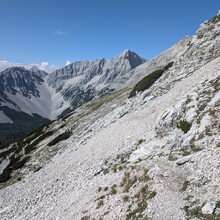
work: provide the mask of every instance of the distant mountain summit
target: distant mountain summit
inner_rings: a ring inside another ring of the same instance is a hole
[[[136,67],[146,62],[146,59],[139,56],[135,53],[127,50],[111,59],[106,59],[87,61],[89,60],[75,62],[68,65],[51,73],[48,77],[48,84],[53,87],[58,87],[61,85],[65,84],[65,80],[76,77],[81,76],[83,78],[77,81],[81,81],[81,84],[86,84],[92,79],[95,81],[90,84],[94,84],[94,82],[103,83],[103,82],[108,83],[113,82],[115,78],[119,78]],[[93,78],[99,75],[99,80]]]
[[[10,94],[14,95],[19,94],[24,96],[27,97],[31,95],[35,96],[39,96],[39,92],[36,87],[36,84],[42,84],[44,80],[42,78],[42,74],[38,69],[36,73],[33,68],[31,71],[25,69],[24,67],[11,67],[1,72],[0,77],[0,92],[6,94]]]
[[[99,97],[107,94],[118,89],[114,86],[114,82],[119,79],[126,75],[132,70],[136,67],[146,62],[146,59],[142,58],[132,51],[127,50],[111,59],[106,59],[87,61],[80,61],[72,63],[60,69],[55,71],[48,75],[47,80],[48,85],[61,93],[65,100],[69,101],[71,105],[71,109],[74,109],[83,104],[91,100],[95,97]],[[107,88],[111,85],[111,89]]]
[[[49,74],[45,71],[41,70],[35,66],[33,66],[30,70],[30,72],[37,74],[42,77],[44,77],[48,75]]]

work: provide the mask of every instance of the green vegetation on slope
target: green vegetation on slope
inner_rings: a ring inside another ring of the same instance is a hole
[[[29,155],[31,151],[35,150],[37,145],[42,141],[52,135],[54,131],[49,131],[45,132],[45,126],[42,126],[36,130],[31,133],[28,137],[24,137],[19,139],[15,142],[13,143],[9,143],[1,145],[0,146],[1,153],[0,154],[0,162],[8,157],[9,161],[9,163],[2,173],[0,175],[0,183],[3,183],[7,181],[11,178],[14,171],[20,169],[30,160],[31,156]],[[11,147],[9,146],[12,145]]]
[[[68,139],[72,134],[72,132],[71,131],[67,131],[65,132],[60,134],[56,137],[50,142],[49,141],[48,146],[52,146],[60,142],[60,141]]]
[[[163,69],[159,69],[154,71],[145,77],[135,85],[134,89],[130,92],[129,98],[136,96],[137,93],[145,90],[151,87],[154,83],[156,81],[162,76],[164,72],[168,70],[173,64],[173,62],[170,62],[170,63],[166,65]]]
[[[0,145],[16,141],[16,140],[28,135],[29,133],[34,131],[39,128],[48,124],[51,122],[49,119],[44,118],[37,114],[30,115],[26,113],[22,112],[19,112],[6,106],[0,106],[0,110],[3,111],[6,116],[10,118],[13,122],[12,124],[8,123],[1,123],[0,126]]]
[[[177,128],[181,129],[184,133],[187,133],[190,129],[192,125],[190,124],[192,123],[190,123],[185,120],[181,120],[177,125]]]

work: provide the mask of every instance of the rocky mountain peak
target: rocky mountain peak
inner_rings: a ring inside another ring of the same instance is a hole
[[[23,67],[10,67],[3,71],[0,75],[0,92],[4,93],[7,92],[11,93],[11,94],[15,95],[18,93],[22,94],[23,96],[27,97],[31,94],[35,96],[39,96],[38,92],[36,88],[36,84],[40,84],[44,81],[42,78],[42,73],[39,74],[39,71],[38,73],[28,70],[27,70]]]
[[[132,69],[133,69],[138,66],[146,62],[147,60],[145,58],[141,57],[136,53],[132,51],[127,49],[127,50],[124,51],[118,55],[114,58],[112,59],[115,60],[122,60],[124,62],[128,61],[131,68]]]
[[[133,55],[138,56],[140,56],[138,54],[133,51],[132,51],[128,49],[124,50],[122,53],[118,54],[121,56],[128,57]]]
[[[129,72],[129,71],[142,64],[147,60],[137,55],[136,53],[129,50],[125,50],[125,51],[121,53],[115,57],[111,59],[106,59],[87,61],[89,60],[75,62],[55,71],[49,75],[47,79],[50,86],[55,87],[55,88],[60,86],[68,80],[72,78],[78,77],[78,81],[81,75],[80,83],[85,85],[96,76],[98,76],[100,80],[99,83],[103,83],[107,81],[109,83],[114,81],[114,79]]]
[[[128,49],[124,50],[123,52],[118,55],[118,56],[125,57],[125,58],[131,56],[132,56],[132,54],[138,55],[136,53]]]
[[[47,72],[39,69],[38,67],[34,66],[30,69],[30,72],[37,74],[41,77],[43,77],[43,78],[47,76],[49,74]]]
[[[120,80],[123,76],[128,74],[131,70],[144,63],[147,60],[139,56],[136,53],[129,50],[125,50],[125,51],[111,59],[92,60],[78,61],[70,64],[64,67],[53,72],[47,76],[47,81],[49,86],[55,89],[56,91],[61,93],[65,100],[68,100],[71,104],[73,110],[86,102],[90,101],[95,98],[105,95],[118,89],[117,85],[115,83],[116,80]],[[108,87],[111,86],[111,88]]]
[[[14,66],[12,67],[6,68],[5,70],[0,73],[2,75],[7,75],[14,74],[25,71],[26,69],[24,67]]]
[[[29,69],[32,71],[36,71],[34,72],[40,71],[39,68],[38,68],[35,66],[34,66]]]

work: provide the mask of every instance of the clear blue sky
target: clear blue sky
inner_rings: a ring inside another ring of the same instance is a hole
[[[108,58],[112,57],[126,49],[133,50],[145,58],[150,59],[169,47],[186,35],[193,35],[201,22],[214,16],[220,8],[220,0],[184,0],[180,1],[174,0],[0,0],[0,60],[7,60],[13,63],[39,63],[43,61],[47,61],[51,64],[61,66],[65,65],[67,60],[71,61],[100,58]]]

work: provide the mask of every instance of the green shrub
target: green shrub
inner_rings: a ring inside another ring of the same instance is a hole
[[[14,169],[14,170],[22,168],[25,164],[30,158],[29,156],[24,158],[23,159],[16,162],[12,165],[12,169]]]
[[[189,181],[185,181],[183,184],[181,189],[183,190],[181,191],[186,191],[188,187],[190,184],[190,182]]]
[[[136,93],[146,90],[151,87],[154,83],[156,81],[161,77],[164,72],[170,68],[173,64],[173,62],[170,62],[170,63],[166,65],[163,69],[160,69],[156,70],[145,77],[135,85],[134,89],[130,92],[129,98],[133,97],[137,94]]]
[[[11,177],[11,175],[14,170],[22,168],[25,164],[30,158],[31,157],[26,157],[22,159],[19,157],[14,157],[14,155],[12,155],[10,159],[10,163],[8,165],[4,170],[0,176],[0,183],[8,181]]]
[[[27,154],[34,150],[35,149],[37,144],[38,144],[45,139],[53,134],[53,131],[49,131],[41,135],[35,140],[30,144],[25,147],[25,154]]]
[[[177,160],[177,157],[172,154],[172,153],[171,151],[168,157],[168,160],[171,161],[173,161]]]
[[[4,143],[6,144],[0,144],[0,149],[3,149],[9,147],[9,143]]]
[[[190,129],[192,124],[186,121],[187,120],[182,120],[177,124],[177,128],[181,129],[184,133],[187,133]]]
[[[0,157],[1,159],[5,159],[8,155],[11,155],[9,154],[15,151],[15,149],[14,148],[10,148],[9,150],[4,151],[0,153]]]
[[[47,144],[49,145],[47,146],[52,146],[60,142],[61,141],[68,139],[72,134],[72,132],[70,131],[68,131],[60,134]]]
[[[117,192],[116,187],[118,187],[114,184],[111,188],[111,192],[109,192],[113,195],[115,195]]]
[[[75,113],[76,112],[73,112],[69,113],[64,116],[62,116],[62,121],[64,121]]]
[[[35,145],[31,144],[32,145],[27,145],[25,148],[25,154],[28,154],[35,149],[36,149]]]
[[[107,191],[108,189],[108,187],[104,187],[104,191]]]
[[[102,187],[98,187],[98,190],[96,191],[100,192],[102,189]]]
[[[129,98],[133,97],[135,96],[137,92],[143,91],[149,88],[153,85],[155,81],[159,79],[162,75],[163,74],[163,70],[159,70],[161,69],[157,70],[151,73],[145,77],[135,85],[134,89],[132,90],[129,96]]]
[[[156,196],[156,192],[155,191],[151,191],[153,192],[149,192],[151,193],[149,194],[148,199],[151,199],[155,197]]]
[[[39,135],[39,139],[38,137],[34,142],[35,146],[36,145],[41,142],[41,141],[45,139],[53,134],[53,131],[49,131],[45,133],[40,136]]]
[[[35,168],[34,172],[37,172],[41,169],[43,168],[40,166],[36,168]]]
[[[108,172],[109,174],[109,170],[110,169],[107,168],[103,169],[103,173],[105,176]]]
[[[169,69],[169,68],[173,66],[174,62],[171,62],[167,64],[163,69],[163,71],[165,71]]]
[[[91,219],[90,216],[84,216],[80,219],[83,220],[90,220]]]
[[[16,157],[16,159],[13,154],[10,159],[10,163],[8,165],[4,170],[0,176],[0,183],[8,181],[11,177],[12,171],[13,173],[13,168],[16,169],[18,165],[20,164],[16,165],[20,159],[20,157]]]
[[[189,206],[184,206],[183,209],[185,212],[187,216],[188,217],[192,218],[196,217],[200,218],[202,216],[201,207],[198,207],[192,208]]]
[[[8,168],[4,169],[4,170],[0,176],[0,183],[1,183],[5,182],[11,178],[11,170]]]
[[[103,200],[99,200],[97,203],[97,207],[96,208],[98,209],[102,206],[104,205],[104,201]]]
[[[128,202],[129,198],[129,196],[128,195],[124,195],[122,198],[124,202]]]
[[[217,201],[215,206],[216,208],[220,208],[220,200],[218,201]]]
[[[143,143],[145,140],[143,139],[139,139],[137,144],[139,145]]]

